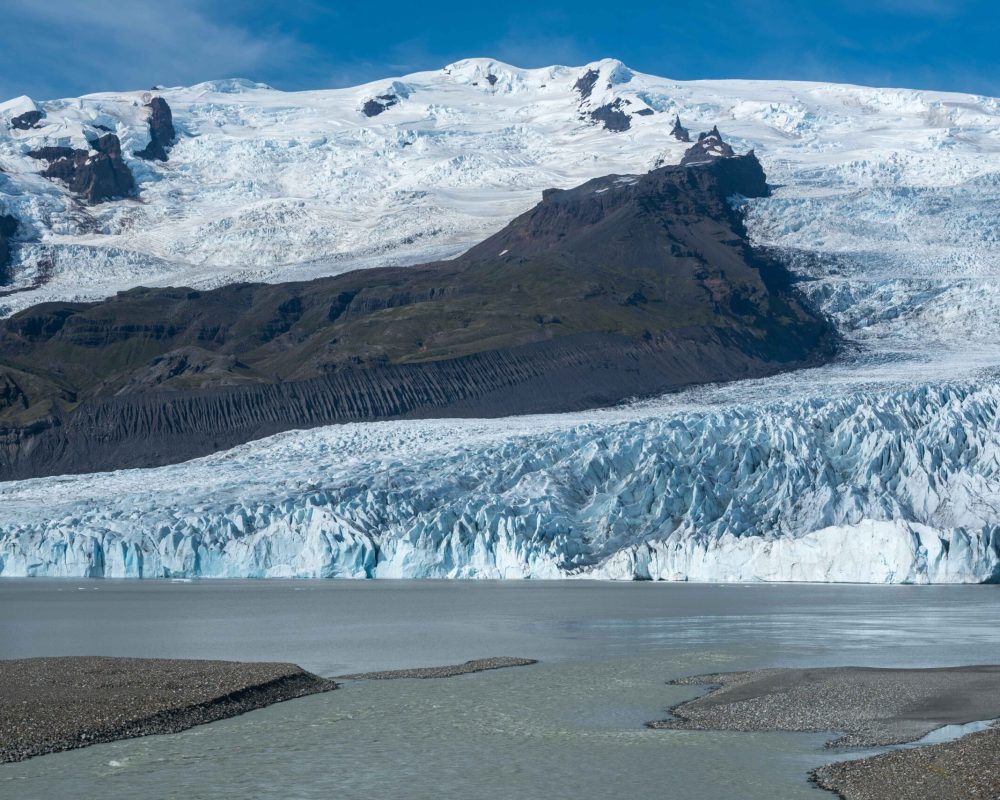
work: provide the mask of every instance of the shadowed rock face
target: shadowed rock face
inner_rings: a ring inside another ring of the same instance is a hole
[[[16,232],[18,227],[18,223],[17,219],[10,215],[0,215],[0,286],[9,281],[8,270],[10,262],[10,249],[9,240]],[[0,393],[2,393],[2,386],[0,386]]]
[[[589,98],[599,77],[599,73],[593,69],[589,69],[574,83],[574,89],[580,93],[582,99]]]
[[[740,218],[726,198],[768,194],[765,175],[751,154],[694,167],[666,167],[641,176],[608,176],[569,190],[548,190],[539,205],[457,259],[415,267],[368,270],[302,283],[271,285],[241,284],[203,292],[186,289],[135,289],[99,303],[50,303],[27,309],[0,325],[0,374],[17,386],[0,412],[0,478],[170,463],[292,428],[352,421],[415,417],[486,416],[578,410],[706,382],[759,376],[822,361],[833,352],[832,330],[795,295],[786,269],[751,248]]]
[[[10,124],[13,129],[22,130],[28,130],[37,126],[37,124],[43,117],[43,113],[38,110],[33,110],[14,117],[10,120]]]
[[[149,160],[167,161],[169,149],[175,139],[176,133],[172,121],[172,113],[170,107],[162,97],[154,97],[147,106],[150,110],[150,117],[148,122],[150,134],[150,141],[146,148],[134,154],[138,157]]]
[[[689,131],[681,123],[679,115],[675,116],[675,122],[671,130],[671,135],[679,141],[686,142],[691,142]]]
[[[90,144],[95,152],[67,147],[45,147],[27,153],[32,158],[49,161],[49,165],[42,173],[44,177],[64,181],[73,193],[91,204],[95,204],[132,195],[135,190],[134,178],[127,164],[123,161],[120,142],[115,134],[107,133]]]
[[[628,130],[631,126],[631,118],[623,109],[622,101],[619,99],[610,104],[606,104],[590,112],[590,116],[593,121],[603,123],[605,129],[615,132],[622,132]]]

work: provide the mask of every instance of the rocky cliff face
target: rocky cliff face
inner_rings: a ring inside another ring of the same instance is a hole
[[[95,204],[132,195],[135,191],[135,181],[130,169],[122,158],[121,143],[115,134],[107,133],[91,142],[91,151],[66,147],[44,147],[27,153],[33,158],[50,162],[42,175],[48,178],[63,181],[74,194],[91,204]]]
[[[0,286],[8,281],[8,268],[10,264],[10,258],[11,254],[9,240],[16,233],[18,226],[18,222],[14,216],[0,214]]]
[[[0,374],[8,380],[10,400],[0,411],[0,478],[170,463],[283,430],[339,422],[409,417],[488,416],[584,409],[700,383],[759,376],[820,361],[832,353],[832,332],[794,294],[785,268],[752,250],[730,195],[761,196],[768,191],[763,171],[754,156],[718,159],[696,167],[667,167],[642,176],[608,176],[567,191],[548,191],[540,204],[458,259],[411,268],[369,270],[300,284],[238,285],[202,292],[185,289],[136,289],[96,304],[44,304],[13,316],[0,329]]]
[[[172,112],[166,101],[161,97],[154,97],[147,106],[150,110],[149,124],[150,142],[144,149],[135,153],[136,156],[149,160],[167,161],[169,149],[173,143],[176,136],[176,132],[173,123]]]

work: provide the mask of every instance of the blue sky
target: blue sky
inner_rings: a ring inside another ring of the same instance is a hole
[[[463,57],[488,56],[526,67],[558,63],[578,65],[607,56],[619,58],[635,70],[676,78],[782,78],[943,89],[1000,95],[1000,12],[994,2],[931,0],[845,0],[838,2],[767,0],[689,0],[685,3],[601,2],[544,3],[515,0],[451,2],[263,2],[259,0],[0,0],[0,99],[26,93],[40,100],[97,91],[143,88],[155,84],[178,85],[225,77],[247,77],[286,89],[344,86],[423,69],[434,69]]]

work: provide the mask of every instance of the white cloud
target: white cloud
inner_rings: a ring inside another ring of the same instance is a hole
[[[278,33],[259,33],[211,18],[194,0],[52,0],[42,4],[36,0],[5,0],[0,38],[0,97],[26,93],[47,99],[52,92],[71,93],[139,88],[157,83],[176,85],[223,77],[252,77],[264,67],[302,57],[302,46],[293,39]]]

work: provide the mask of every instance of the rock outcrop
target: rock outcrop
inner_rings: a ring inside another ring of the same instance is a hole
[[[623,132],[627,130],[631,127],[631,118],[624,110],[624,105],[620,99],[616,99],[614,102],[603,105],[596,109],[591,111],[589,115],[592,121],[602,123],[605,129],[614,132]]]
[[[147,146],[134,154],[139,157],[148,160],[168,161],[168,151],[176,138],[176,132],[173,125],[172,114],[170,107],[162,97],[154,97],[147,106],[150,110],[150,116],[148,121],[150,140]]]
[[[18,222],[16,218],[10,215],[4,215],[0,214],[0,285],[7,283],[9,279],[8,271],[11,257],[10,240],[16,232],[18,228]]]
[[[679,141],[686,143],[691,141],[690,137],[689,130],[682,125],[679,115],[675,115],[675,122],[670,132],[672,136]]]
[[[599,73],[593,69],[589,69],[574,83],[574,89],[580,93],[581,99],[585,100],[589,98],[594,88],[599,77]]]
[[[549,190],[539,205],[457,259],[417,267],[373,269],[302,283],[271,285],[240,284],[202,292],[185,289],[135,289],[99,303],[49,303],[23,311],[0,324],[0,373],[16,383],[21,394],[0,417],[0,479],[177,462],[287,429],[341,422],[409,417],[486,416],[578,410],[701,383],[760,376],[825,360],[833,351],[832,329],[800,301],[783,266],[751,248],[738,213],[726,199],[735,192],[750,197],[768,194],[765,176],[755,156],[719,158],[699,167],[668,167],[638,176],[607,176],[568,190]]]
[[[362,105],[362,113],[369,118],[377,116],[400,102],[400,98],[393,93],[387,93],[368,100]]]
[[[49,146],[28,152],[29,157],[50,162],[41,175],[51,179],[57,179],[65,183],[74,194],[91,204],[131,196],[135,191],[135,180],[127,164],[123,161],[120,141],[116,134],[108,133],[91,142],[91,150]]]
[[[11,128],[18,130],[29,130],[37,126],[43,117],[43,113],[39,110],[31,110],[14,117],[10,121]]]

